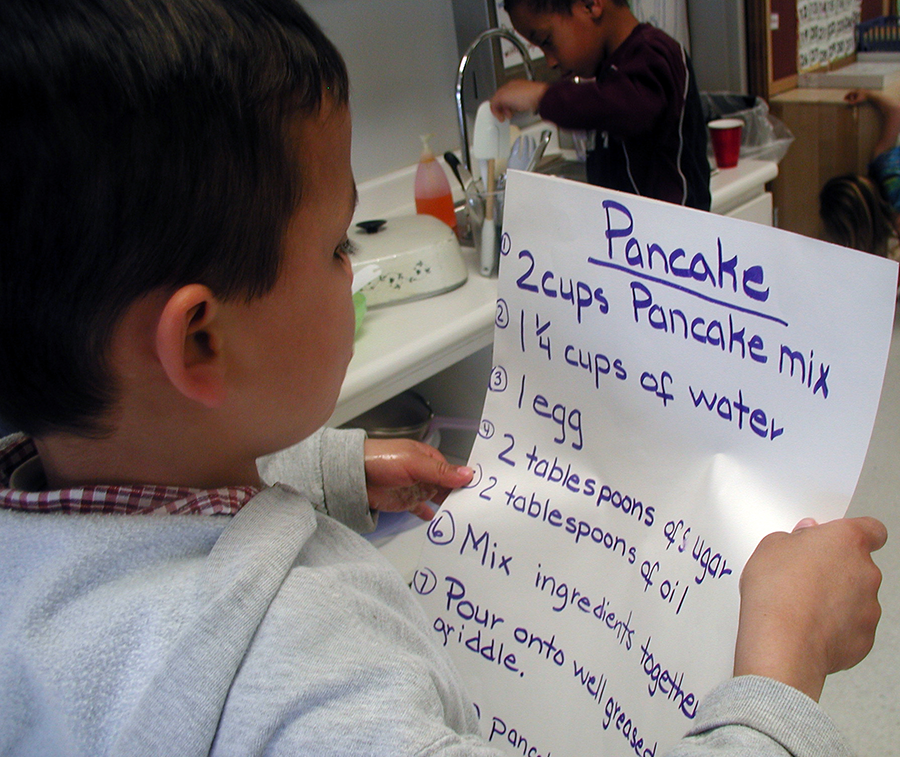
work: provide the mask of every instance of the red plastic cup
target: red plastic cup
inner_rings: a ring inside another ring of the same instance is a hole
[[[721,169],[736,167],[739,158],[743,121],[739,119],[719,119],[708,123],[716,164]]]

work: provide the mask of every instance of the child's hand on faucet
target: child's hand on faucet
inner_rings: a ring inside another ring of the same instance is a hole
[[[430,501],[440,505],[451,490],[469,484],[474,474],[471,468],[449,464],[439,451],[427,444],[409,439],[366,439],[365,444],[365,472],[370,509],[389,512],[410,511],[424,520],[430,520],[434,513],[426,502]]]

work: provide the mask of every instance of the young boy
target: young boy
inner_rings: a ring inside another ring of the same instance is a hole
[[[367,543],[331,517],[369,527],[369,507],[421,509],[424,496],[465,484],[471,476],[417,442],[371,449],[359,431],[316,430],[331,414],[352,349],[353,321],[345,232],[354,208],[346,73],[338,53],[293,0],[5,0],[0,9],[0,415],[25,432],[0,444],[0,748],[3,755],[500,755],[477,735],[477,715],[438,639],[397,574]],[[881,524],[864,518],[769,536],[747,567],[734,679],[715,692],[680,754],[781,754],[783,743],[797,755],[835,753],[842,741],[814,702],[827,673],[857,663],[873,642],[880,575],[869,556],[886,538]]]
[[[704,210],[710,210],[709,165],[707,154],[707,132],[691,63],[683,48],[666,33],[648,24],[639,24],[625,0],[506,0],[504,5],[517,32],[544,51],[548,64],[562,73],[562,79],[552,84],[515,79],[498,89],[491,101],[492,112],[502,120],[517,112],[532,111],[565,128],[589,131],[587,166],[589,183]]]

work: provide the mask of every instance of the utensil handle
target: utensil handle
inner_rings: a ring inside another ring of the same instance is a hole
[[[452,151],[446,151],[444,155],[445,162],[449,165],[452,171],[459,182],[464,192],[466,189],[466,183],[460,171],[460,161]]]
[[[485,223],[489,220],[493,221],[494,213],[494,194],[496,185],[495,170],[495,160],[490,158],[487,162],[487,181],[485,211]]]

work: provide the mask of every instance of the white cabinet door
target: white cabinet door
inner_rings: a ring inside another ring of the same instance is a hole
[[[773,198],[770,192],[765,192],[760,195],[739,206],[731,211],[725,214],[726,216],[759,223],[770,226],[773,225]]]

